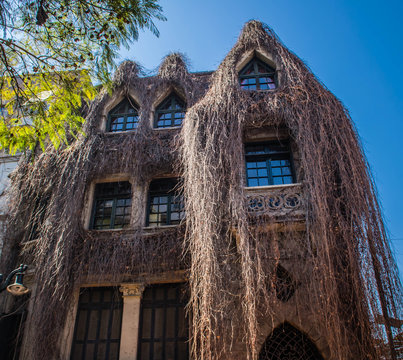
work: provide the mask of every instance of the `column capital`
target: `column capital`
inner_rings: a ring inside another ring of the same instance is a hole
[[[128,296],[141,297],[144,290],[145,286],[144,284],[137,284],[130,283],[126,284],[121,284],[120,288],[119,289],[121,293],[122,291],[122,296],[124,297]]]

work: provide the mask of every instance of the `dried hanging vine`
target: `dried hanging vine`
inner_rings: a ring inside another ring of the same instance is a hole
[[[249,128],[286,128],[300,155],[301,179],[307,204],[305,238],[315,246],[315,254],[302,260],[305,264],[302,268],[308,275],[305,284],[305,292],[294,300],[301,311],[308,311],[317,324],[327,324],[322,330],[328,342],[333,359],[380,359],[385,349],[376,345],[376,339],[383,339],[385,328],[374,321],[376,314],[397,318],[402,316],[402,289],[388,243],[371,175],[350,118],[345,108],[313,75],[302,61],[285,48],[270,29],[254,20],[245,26],[237,43],[214,73],[209,91],[188,113],[181,135],[182,144],[181,151],[184,173],[184,187],[187,200],[187,239],[191,261],[190,281],[193,340],[192,345],[193,357],[200,359],[217,359],[230,352],[234,340],[230,326],[243,310],[242,322],[245,326],[248,357],[255,360],[258,352],[259,313],[267,319],[276,318],[276,300],[272,289],[276,278],[274,270],[280,259],[277,231],[263,230],[261,224],[271,220],[265,219],[251,225],[245,208],[242,175],[244,164],[242,141]],[[277,66],[280,86],[275,92],[253,93],[239,89],[237,66],[245,55],[254,51],[271,55]],[[234,261],[231,231],[237,231],[239,261]],[[286,227],[283,236],[289,240],[301,238],[301,233]]]
[[[373,320],[380,314],[392,318],[402,318],[402,289],[389,247],[372,179],[349,115],[343,106],[312,74],[302,61],[285,48],[270,28],[252,20],[245,27],[238,41],[214,74],[189,74],[182,56],[170,54],[160,67],[158,76],[139,78],[140,68],[132,62],[123,63],[115,76],[114,97],[130,96],[141,105],[139,127],[134,133],[106,134],[100,126],[105,107],[111,106],[112,96],[103,91],[90,107],[85,130],[87,136],[74,141],[69,148],[57,151],[51,150],[21,164],[13,179],[12,192],[12,216],[2,257],[12,264],[15,247],[22,246],[22,254],[35,264],[38,287],[29,319],[29,342],[26,347],[31,359],[58,358],[60,350],[58,346],[74,288],[85,282],[127,282],[142,273],[156,273],[177,269],[188,269],[191,297],[188,309],[191,313],[192,357],[200,360],[223,359],[240,347],[250,359],[257,359],[264,323],[274,323],[281,300],[275,290],[283,243],[300,242],[303,254],[288,262],[302,284],[291,300],[298,311],[307,313],[322,331],[333,359],[376,359],[387,357],[387,350],[376,342],[384,339],[385,328]],[[83,206],[92,181],[118,173],[128,174],[134,185],[145,188],[150,179],[170,173],[181,173],[184,179],[183,190],[186,200],[186,225],[151,235],[145,234],[140,220],[128,230],[110,233],[83,230]],[[297,230],[285,220],[281,233],[275,225],[279,219],[250,215],[245,204],[243,141],[251,129],[268,129],[280,134],[285,128],[299,155],[299,179],[302,183],[305,202],[304,231]],[[238,66],[245,55],[254,51],[272,55],[279,75],[279,88],[270,92],[243,92],[238,85]],[[176,89],[186,101],[188,109],[182,130],[152,131],[150,121],[155,100],[170,89]],[[35,241],[28,241],[29,229],[38,221],[40,237]]]

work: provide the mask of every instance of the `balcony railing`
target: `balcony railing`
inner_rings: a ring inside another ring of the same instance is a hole
[[[246,188],[246,203],[247,209],[250,215],[276,217],[304,217],[305,211],[305,206],[302,185],[298,183],[296,184],[282,185],[259,187],[252,187]]]

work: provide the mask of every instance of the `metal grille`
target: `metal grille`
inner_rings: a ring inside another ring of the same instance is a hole
[[[122,314],[122,309],[123,303],[118,288],[110,288],[103,287],[99,288],[87,288],[83,289],[80,295],[76,320],[71,356],[71,360],[117,360],[119,356]]]
[[[323,360],[323,358],[311,340],[305,335],[287,323],[285,323],[276,328],[270,336],[266,340],[259,355],[259,360]]]
[[[137,360],[188,360],[189,356],[188,345],[188,326],[185,314],[185,307],[187,298],[184,284],[165,284],[147,287],[144,292],[140,317],[139,340],[139,348]]]

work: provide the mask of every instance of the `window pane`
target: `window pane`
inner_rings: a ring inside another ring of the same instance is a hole
[[[284,184],[292,184],[293,182],[293,181],[292,177],[288,176],[289,177],[285,177],[283,178]]]
[[[117,307],[119,308],[115,308],[112,312],[112,316],[111,335],[111,339],[118,340],[120,339],[121,326],[122,316],[122,307]],[[118,299],[114,299],[115,303]]]
[[[248,177],[257,177],[257,170],[255,170],[249,169],[247,172]]]
[[[110,311],[106,310],[102,310],[101,313],[100,329],[99,338],[102,340],[104,340],[108,338],[108,329],[109,323]]]
[[[111,343],[110,345],[110,349],[109,356],[108,360],[118,360],[119,358],[119,352],[120,342],[116,343]]]
[[[175,319],[176,311],[176,307],[171,307],[166,309],[166,337],[171,338],[175,337],[175,330],[176,324]]]
[[[73,347],[71,359],[82,359],[83,344],[74,344],[74,347]]]
[[[267,169],[265,168],[263,169],[259,169],[258,171],[258,175],[259,177],[263,177],[268,175]]]
[[[151,359],[150,354],[150,344],[148,343],[142,343],[141,346],[141,350],[140,348],[141,354],[141,359],[139,360],[149,360]]]
[[[165,313],[164,309],[158,308],[156,309],[155,310],[154,332],[154,337],[157,338],[163,338],[164,330],[164,319]]]
[[[88,312],[84,310],[78,312],[76,328],[76,340],[84,340],[86,327],[87,317]]]
[[[163,356],[162,355],[162,343],[158,342],[155,342],[154,345],[154,355],[153,359],[156,360],[164,360]]]
[[[105,359],[106,353],[106,344],[104,343],[100,343],[98,344],[97,359],[103,359],[101,360]],[[109,356],[108,359],[109,360]]]
[[[94,356],[95,344],[91,343],[88,343],[86,346],[85,355],[85,359],[94,359]]]
[[[267,178],[262,178],[260,179],[259,180],[259,186],[265,186],[269,185],[269,182]]]
[[[143,339],[147,339],[151,338],[151,329],[152,309],[150,309],[145,308],[142,312],[143,317],[142,324],[142,337]]]

